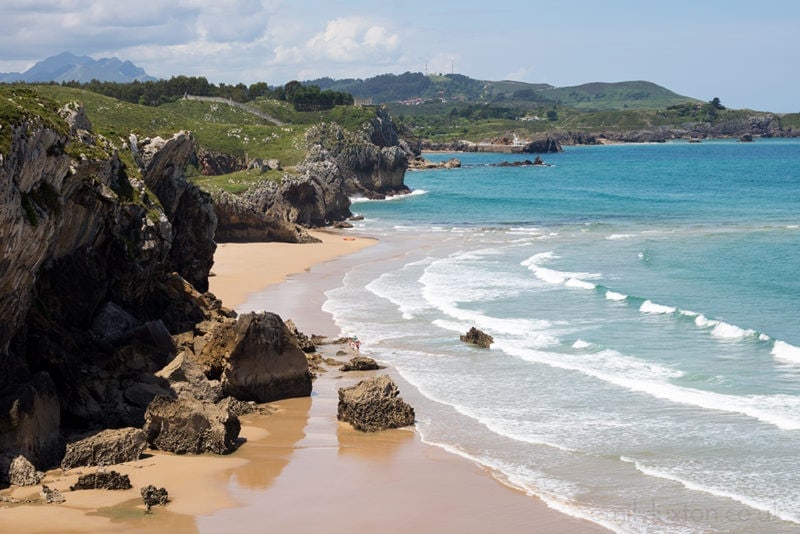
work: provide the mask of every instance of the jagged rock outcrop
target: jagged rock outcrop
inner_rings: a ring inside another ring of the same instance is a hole
[[[306,141],[310,148],[309,153],[302,167],[308,173],[314,174],[319,171],[311,164],[322,162],[332,162],[344,180],[345,190],[348,195],[361,195],[373,198],[381,198],[387,195],[408,193],[409,189],[404,185],[404,175],[408,166],[409,148],[400,144],[396,127],[385,110],[379,108],[374,119],[367,123],[359,134],[347,130],[335,123],[324,123],[310,128],[306,135]]]
[[[393,428],[397,428],[414,424],[415,416],[414,409],[399,397],[399,390],[396,385],[388,375],[383,375],[375,378],[364,380],[351,387],[338,389],[339,398],[337,419],[350,423],[356,430],[371,432]]]
[[[447,169],[457,168],[461,168],[461,161],[456,158],[451,158],[446,160],[435,162],[420,156],[409,160],[409,164],[408,169],[413,170]]]
[[[158,137],[135,144],[135,157],[141,169],[145,184],[157,196],[166,217],[172,224],[171,242],[168,253],[172,270],[178,272],[198,290],[205,292],[208,288],[208,278],[216,245],[213,239],[217,223],[216,215],[209,195],[187,181],[184,170],[195,155],[196,146],[192,136],[182,131],[168,141]]]
[[[481,348],[490,348],[490,345],[494,342],[493,337],[474,327],[471,327],[469,331],[465,334],[460,336],[460,341],[473,344]]]
[[[206,367],[206,376],[220,379],[224,394],[243,400],[262,403],[290,397],[308,396],[311,391],[311,380],[305,355],[279,316],[268,312],[256,313],[252,312],[239,316],[232,326],[221,323],[213,328],[206,337],[205,343],[197,357],[199,362]]]
[[[21,454],[14,458],[7,456],[0,456],[0,482],[20,486],[31,486],[39,484],[44,477],[44,473],[37,470],[31,462]]]
[[[285,324],[290,333],[294,338],[299,348],[306,353],[312,353],[316,351],[316,347],[312,338],[299,331],[299,330],[295,324],[291,319],[286,319]]]
[[[72,491],[97,489],[114,490],[126,490],[132,488],[129,476],[112,470],[113,471],[100,471],[79,476],[78,481],[69,488]]]
[[[282,182],[266,181],[258,183],[243,194],[243,198],[259,212],[271,218],[309,227],[320,227],[329,225],[332,221],[343,220],[351,215],[349,208],[350,202],[340,168],[333,162],[321,157],[320,161],[311,162],[307,161],[297,169],[303,174],[299,176],[285,176]]]
[[[212,194],[217,221],[215,239],[218,243],[225,242],[275,242],[304,243],[317,242],[318,240],[310,235],[304,228],[285,219],[272,216],[265,213],[267,201],[257,203],[248,201],[241,196],[228,193],[224,191],[217,191]],[[256,209],[256,205],[260,205],[260,209]],[[251,191],[250,197],[254,196]]]
[[[177,399],[171,399],[164,397],[156,397],[147,408],[143,430],[151,447],[179,454],[200,454],[206,452],[225,454],[235,450],[241,425],[237,416],[229,411],[209,402],[200,401],[188,395],[183,395]]]
[[[77,441],[67,444],[65,455],[61,462],[61,469],[69,469],[84,466],[107,466],[125,462],[138,460],[147,446],[146,434],[140,428],[124,428],[122,429],[110,429],[102,431]]]
[[[241,159],[235,156],[227,154],[214,153],[204,150],[200,150],[197,155],[195,160],[202,175],[211,176],[217,176],[243,170],[247,167]]]

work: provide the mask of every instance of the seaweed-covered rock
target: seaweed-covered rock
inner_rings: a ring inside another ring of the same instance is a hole
[[[396,385],[388,375],[383,375],[378,377],[362,381],[351,387],[338,389],[338,419],[352,424],[355,429],[366,432],[370,432],[393,428],[397,428],[414,424],[415,416],[414,409],[399,397],[399,391]]]
[[[106,466],[131,461],[138,460],[147,445],[146,434],[139,428],[124,428],[106,430],[80,440],[67,444],[66,453],[61,463],[62,469],[69,469],[80,466]]]

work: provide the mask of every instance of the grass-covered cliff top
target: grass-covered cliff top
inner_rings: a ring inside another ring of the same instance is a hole
[[[191,131],[201,148],[210,153],[230,155],[245,161],[255,158],[279,160],[283,169],[291,169],[303,160],[306,152],[305,133],[310,126],[325,121],[335,121],[350,129],[357,129],[374,116],[374,109],[348,106],[339,106],[327,111],[299,112],[286,102],[261,98],[247,104],[285,123],[279,125],[225,102],[213,102],[183,99],[157,106],[146,106],[126,102],[81,89],[53,85],[11,86],[3,87],[4,92],[20,87],[30,95],[39,95],[60,105],[75,101],[82,103],[95,131],[121,147],[125,146],[131,132],[141,138],[159,136],[166,138],[181,130]],[[219,188],[239,193],[255,182],[267,179],[280,180],[283,174],[279,171],[260,172],[254,171],[243,171],[227,175],[210,177],[197,175],[190,178],[206,189]]]
[[[59,105],[55,101],[45,98],[41,98],[38,93],[30,88],[22,86],[0,86],[0,154],[9,154],[12,132],[11,127],[27,120],[40,121],[42,125],[64,134],[68,133],[68,127],[66,123],[58,114]]]

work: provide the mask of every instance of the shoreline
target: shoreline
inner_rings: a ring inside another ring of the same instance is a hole
[[[351,532],[359,527],[365,531],[404,532],[411,528],[441,532],[607,532],[603,527],[550,508],[545,503],[497,479],[492,472],[465,458],[424,441],[414,427],[364,434],[336,420],[337,388],[367,377],[388,372],[403,390],[409,387],[392,368],[370,372],[344,373],[330,367],[315,380],[312,396],[269,403],[275,414],[242,416],[242,446],[230,455],[179,456],[150,450],[138,461],[106,467],[130,476],[133,489],[124,491],[92,490],[72,492],[68,489],[82,473],[94,472],[94,468],[49,471],[43,483],[62,492],[67,501],[61,504],[0,504],[0,522],[10,530],[30,532],[228,532],[232,522],[249,531],[269,527],[285,531],[311,529],[329,532]],[[301,330],[335,334],[334,321],[315,305],[324,299],[322,282],[312,268],[321,268],[329,282],[343,275],[352,254],[379,242],[363,236],[345,240],[340,232],[313,232],[324,242],[316,244],[261,243],[221,245],[215,258],[216,276],[210,278],[210,290],[227,306],[241,311],[258,295],[271,294],[278,289],[305,285],[308,293],[319,293],[315,299],[295,298],[296,321]],[[168,489],[171,502],[146,516],[138,489],[148,484]],[[0,495],[21,499],[37,497],[42,485],[4,489]],[[344,361],[349,356],[334,356],[337,345],[322,346],[324,354]],[[330,260],[351,256],[343,264]]]

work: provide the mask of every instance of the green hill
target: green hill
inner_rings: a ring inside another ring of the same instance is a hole
[[[645,81],[628,81],[624,82],[608,83],[596,82],[570,87],[554,88],[543,90],[541,94],[551,101],[578,109],[591,111],[661,109],[689,102],[698,102],[698,100],[680,95],[656,84]]]
[[[414,101],[426,101],[480,103],[515,103],[521,105],[563,105],[589,111],[615,110],[664,109],[671,106],[698,100],[680,95],[656,84],[644,81],[630,81],[611,83],[589,83],[572,87],[555,87],[548,85],[505,80],[501,81],[476,80],[460,74],[430,75],[407,72],[401,75],[385,74],[366,79],[349,79],[337,80],[325,78],[303,82],[326,89],[348,92],[358,99],[371,99],[373,103],[379,104]]]

